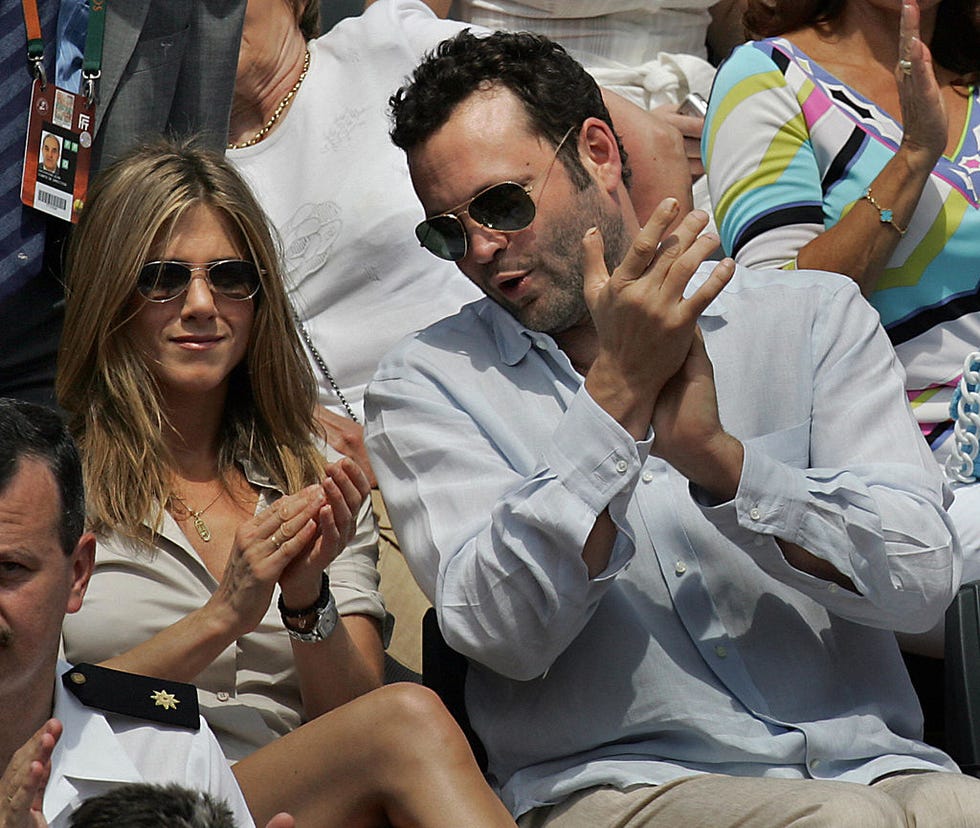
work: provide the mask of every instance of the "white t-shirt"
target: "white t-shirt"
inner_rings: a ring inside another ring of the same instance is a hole
[[[230,151],[226,154],[246,178],[282,238],[291,300],[347,400],[361,418],[363,391],[382,356],[397,340],[451,313],[483,294],[450,262],[440,260],[418,246],[413,227],[425,217],[411,185],[404,154],[389,139],[388,100],[427,51],[465,26],[461,22],[440,20],[419,0],[397,0],[373,4],[363,15],[345,20],[310,45],[311,59],[308,73],[280,127],[255,146]],[[343,414],[339,399],[314,361],[322,404]]]

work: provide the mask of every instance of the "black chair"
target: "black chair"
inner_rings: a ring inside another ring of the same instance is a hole
[[[472,728],[465,706],[465,681],[468,668],[468,660],[448,645],[439,629],[436,610],[430,607],[422,617],[422,683],[436,693],[454,718],[466,737],[481,770],[485,772],[487,768],[487,757],[485,748]]]
[[[945,629],[945,738],[946,750],[965,772],[980,777],[980,581],[963,584],[946,614]]]

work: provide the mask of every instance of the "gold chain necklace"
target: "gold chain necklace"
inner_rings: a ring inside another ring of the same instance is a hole
[[[288,105],[300,87],[308,72],[310,61],[310,53],[308,49],[305,54],[302,71],[297,81],[281,100],[270,118],[260,130],[251,138],[244,142],[227,144],[227,149],[237,149],[252,146],[262,140],[277,122]]]
[[[196,531],[204,542],[209,542],[212,537],[211,531],[201,516],[218,501],[224,492],[219,491],[218,495],[205,507],[200,510],[194,510],[187,504],[185,500],[175,493],[172,493],[172,497],[179,501],[187,511],[193,522]]]

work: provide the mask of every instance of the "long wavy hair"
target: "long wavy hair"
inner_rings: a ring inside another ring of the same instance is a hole
[[[220,433],[219,466],[223,479],[238,458],[249,457],[282,491],[293,492],[319,479],[325,464],[313,440],[319,430],[312,419],[317,386],[299,340],[282,280],[278,252],[266,218],[247,185],[223,157],[190,144],[162,141],[139,148],[105,170],[93,183],[68,255],[65,325],[58,359],[56,390],[82,454],[90,525],[96,531],[118,531],[132,539],[145,539],[144,522],[159,530],[172,488],[173,459],[162,436],[168,425],[157,383],[127,324],[139,308],[134,291],[139,270],[188,209],[202,204],[227,216],[262,273],[246,357],[231,373]]]
[[[934,33],[929,47],[937,64],[955,73],[962,84],[976,84],[980,78],[980,2],[976,0],[942,0],[938,8]],[[770,37],[779,36],[803,27],[818,27],[832,25],[843,12],[848,0],[749,0],[743,19],[746,30],[754,37]]]

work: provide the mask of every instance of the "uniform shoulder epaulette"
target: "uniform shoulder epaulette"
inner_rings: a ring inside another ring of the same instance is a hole
[[[200,713],[195,685],[148,677],[83,663],[73,667],[62,675],[63,686],[84,705],[109,713],[118,714],[176,727],[198,730],[200,726]]]

